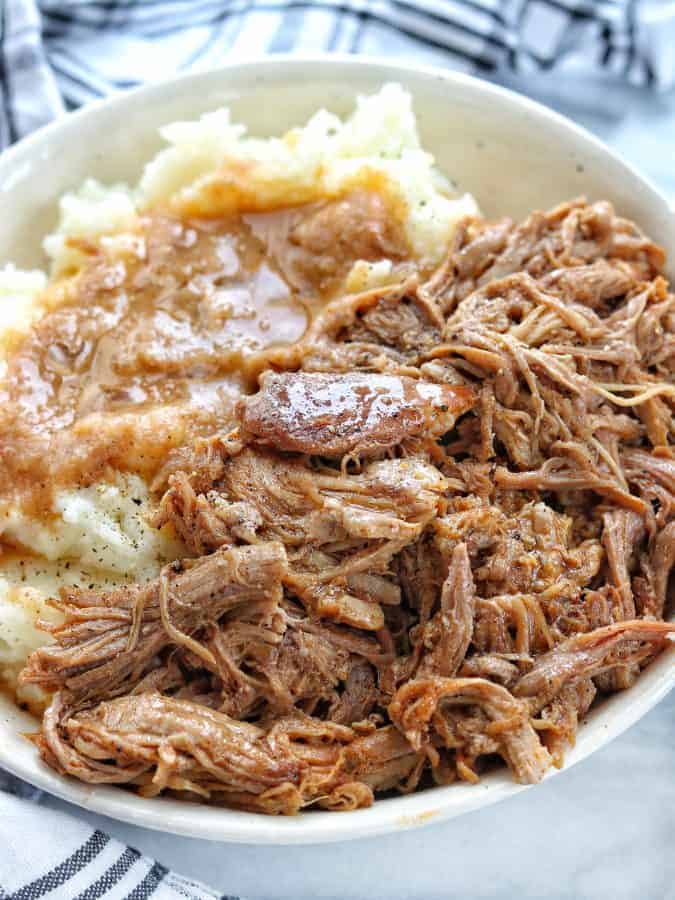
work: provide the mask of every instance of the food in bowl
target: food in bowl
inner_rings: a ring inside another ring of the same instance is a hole
[[[457,197],[420,145],[408,95],[394,84],[360,102],[346,122],[324,112],[280,139],[251,139],[222,111],[165,129],[170,146],[148,165],[137,188],[88,184],[62,201],[60,227],[44,244],[53,266],[50,277],[6,268],[3,395],[1,665],[18,702],[46,707],[35,743],[48,765],[84,781],[115,783],[268,813],[367,807],[377,794],[461,779],[471,781],[501,758],[519,782],[536,782],[563,754],[592,703],[631,685],[675,630],[664,618],[675,551],[675,464],[672,458],[675,300],[663,276],[663,252],[607,203],[574,200],[520,223],[484,221],[471,197]]]

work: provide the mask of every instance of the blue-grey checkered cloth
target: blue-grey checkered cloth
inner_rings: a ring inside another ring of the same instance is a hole
[[[0,149],[56,117],[87,102],[134,85],[252,55],[298,51],[372,54],[435,64],[530,88],[550,84],[587,108],[611,102],[611,86],[619,81],[652,90],[668,90],[675,84],[675,2],[666,0],[390,0],[137,0],[0,0]],[[31,801],[39,800],[39,792],[0,772],[0,900],[153,898],[211,898],[219,896],[78,820],[43,808],[37,816]]]
[[[17,0],[3,0],[0,24],[0,146],[6,145],[66,111],[113,92],[190,69],[214,67],[226,60],[265,53],[316,51],[370,54],[430,63],[497,78],[504,72],[526,79],[536,73],[540,79],[553,69],[587,95],[590,75],[597,103],[603,103],[603,86],[612,79],[667,90],[675,81],[675,4],[669,0],[335,0]]]

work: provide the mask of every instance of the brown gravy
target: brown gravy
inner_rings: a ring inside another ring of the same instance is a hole
[[[299,341],[317,309],[333,296],[355,259],[406,259],[408,252],[400,220],[379,194],[359,189],[342,198],[279,211],[208,219],[175,218],[156,211],[143,217],[131,247],[113,253],[105,241],[77,246],[91,258],[78,275],[51,286],[44,300],[48,310],[9,353],[6,378],[0,385],[0,496],[34,506],[35,512],[48,513],[55,485],[86,484],[107,476],[111,470],[134,471],[151,478],[171,450],[201,435],[230,427],[237,396],[254,389],[265,351]]]

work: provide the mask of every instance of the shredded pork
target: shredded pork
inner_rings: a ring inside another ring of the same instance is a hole
[[[50,629],[56,641],[31,656],[22,678],[56,692],[35,741],[48,764],[83,781],[132,784],[147,797],[165,791],[270,814],[290,814],[310,805],[338,811],[368,806],[377,793],[478,778],[500,758],[523,784],[539,781],[551,764],[558,765],[597,696],[629,687],[675,632],[668,618],[675,561],[675,300],[663,275],[663,252],[607,203],[578,200],[515,223],[466,220],[437,272],[427,273],[392,250],[392,283],[354,296],[335,296],[316,314],[302,341],[271,352],[257,392],[240,400],[235,428],[182,449],[155,482],[161,493],[154,525],[174,529],[190,557],[167,566],[155,582],[112,592],[70,591],[58,601],[66,621]],[[329,280],[339,263],[331,215],[345,236],[355,231],[346,206],[323,207],[291,240],[304,249],[284,263],[296,281],[313,266]],[[377,232],[378,254],[392,244]]]

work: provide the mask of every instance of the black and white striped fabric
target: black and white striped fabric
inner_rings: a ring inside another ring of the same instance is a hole
[[[158,862],[143,856],[139,852],[63,813],[43,808],[36,814],[36,807],[25,799],[0,793],[0,900],[108,900],[214,900],[220,896],[223,900],[237,900],[219,895],[203,885],[177,875]],[[20,793],[29,794],[33,790],[21,785]],[[20,790],[14,781],[13,790]]]
[[[675,3],[668,0],[406,0],[259,0],[0,0],[0,149],[68,110],[113,92],[190,69],[214,67],[227,60],[265,53],[320,51],[371,54],[435,64],[496,78],[521,78],[524,85],[535,72],[538,85],[552,69],[558,82],[579,83],[586,105],[594,91],[598,105],[605,103],[608,79],[662,91],[675,85]],[[154,898],[211,898],[219,896],[203,886],[178,877],[161,865],[71,817],[42,808],[37,816],[34,804],[40,794],[0,771],[0,900]]]
[[[663,89],[675,82],[675,4],[666,0],[313,0],[33,0],[2,0],[0,27],[0,75],[3,83],[0,110],[0,146],[6,145],[69,109],[112,92],[188,69],[213,67],[227,59],[264,53],[314,51],[357,53],[415,59],[471,72],[494,74],[507,70],[522,76],[555,69],[574,79],[582,72]]]

